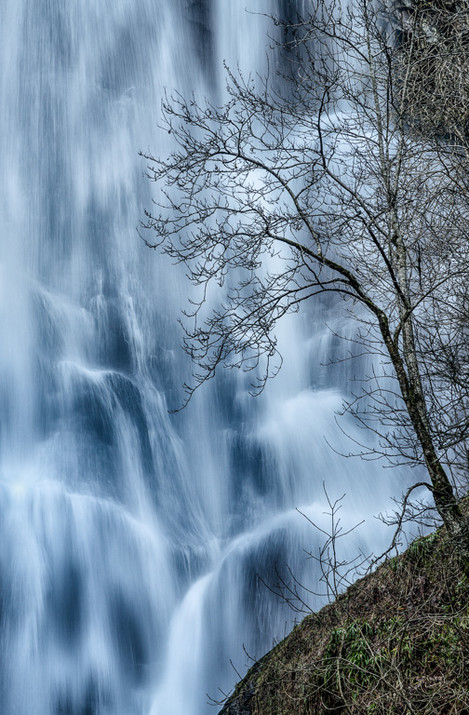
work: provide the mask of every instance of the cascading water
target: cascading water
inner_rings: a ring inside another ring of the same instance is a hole
[[[345,462],[325,445],[324,435],[337,444],[334,417],[350,367],[328,371],[317,363],[341,348],[312,315],[296,316],[280,327],[287,367],[257,402],[248,397],[242,377],[225,376],[199,393],[186,411],[170,417],[187,366],[180,357],[175,319],[186,289],[183,278],[137,240],[136,227],[150,198],[137,149],[166,150],[168,139],[155,130],[163,86],[221,98],[223,91],[221,60],[262,71],[269,23],[261,14],[250,15],[234,0],[79,0],[3,0],[0,10],[1,46],[0,111],[2,115],[0,245],[0,533],[1,640],[0,713],[7,715],[199,715],[212,711],[205,692],[217,697],[217,688],[229,689],[237,678],[229,659],[241,670],[247,661],[241,646],[257,657],[292,626],[293,615],[256,577],[272,584],[277,570],[289,566],[302,582],[314,584],[314,568],[301,551],[317,538],[295,507],[320,520],[323,512],[322,480],[332,492],[347,491],[353,514],[376,511],[376,466]],[[248,6],[258,13],[276,11],[283,3],[252,0]]]

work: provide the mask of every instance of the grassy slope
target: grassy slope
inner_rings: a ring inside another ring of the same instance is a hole
[[[251,669],[225,705],[220,715],[308,715],[328,713],[409,714],[469,715],[469,582],[467,565],[459,558],[453,545],[442,530],[412,543],[405,553],[388,561],[371,574],[354,584],[342,597],[316,614],[306,617],[290,634]]]

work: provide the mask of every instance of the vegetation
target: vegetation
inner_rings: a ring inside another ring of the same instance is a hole
[[[278,645],[250,670],[221,711],[222,715],[323,715],[330,713],[345,715],[411,715],[415,713],[430,715],[467,715],[469,711],[469,586],[467,562],[461,559],[446,531],[415,540],[405,553],[387,561],[372,574],[357,582],[341,597],[318,613],[307,617]]]
[[[429,480],[412,482],[403,498],[404,517],[415,487],[427,487],[442,521],[467,546],[466,523],[458,504],[461,489],[467,489],[469,414],[469,357],[466,338],[469,311],[468,198],[468,162],[465,122],[455,119],[455,102],[439,98],[438,111],[429,111],[440,90],[433,71],[418,90],[416,67],[435,67],[433,40],[421,41],[430,32],[447,32],[442,17],[448,3],[433,4],[430,25],[428,3],[392,8],[390,13],[366,0],[357,0],[354,5],[317,1],[306,16],[284,26],[284,67],[282,79],[245,77],[227,70],[229,101],[221,108],[177,95],[164,102],[165,125],[178,146],[168,158],[147,157],[149,177],[159,185],[155,209],[146,215],[147,243],[183,263],[200,294],[187,313],[185,348],[196,365],[193,384],[186,386],[188,397],[221,366],[251,370],[254,393],[281,367],[274,331],[278,320],[320,295],[333,294],[356,327],[350,355],[366,352],[377,356],[373,369],[346,407],[374,436],[356,448],[363,457],[383,457],[393,464],[424,465]],[[458,97],[465,89],[463,72],[459,70]]]

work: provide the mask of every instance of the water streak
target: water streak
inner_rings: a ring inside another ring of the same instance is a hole
[[[0,353],[0,650],[0,711],[6,715],[198,715],[213,711],[205,696],[231,687],[236,678],[229,659],[242,669],[247,661],[241,646],[257,657],[292,626],[294,616],[262,585],[288,564],[307,585],[316,578],[301,549],[315,547],[317,536],[295,510],[298,505],[315,519],[323,519],[322,480],[334,491],[350,490],[351,513],[368,513],[376,507],[375,466],[344,462],[323,440],[336,438],[333,410],[340,407],[347,366],[328,373],[318,363],[340,349],[318,319],[326,309],[285,321],[279,339],[287,361],[283,374],[256,403],[248,398],[243,377],[225,376],[199,394],[186,412],[171,417],[166,408],[175,401],[188,367],[180,355],[176,317],[187,291],[183,276],[139,242],[135,229],[151,197],[137,150],[166,151],[169,140],[155,129],[164,86],[221,99],[224,95],[222,58],[256,72],[264,67],[269,23],[262,13],[276,10],[276,2],[252,0],[249,14],[234,0],[68,0],[4,0],[1,5],[0,150],[0,327],[3,338]]]

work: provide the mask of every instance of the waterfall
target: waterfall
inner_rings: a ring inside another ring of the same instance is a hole
[[[313,587],[319,577],[303,549],[315,550],[321,538],[295,509],[324,524],[323,480],[333,495],[348,492],[344,522],[354,522],[383,506],[385,494],[395,492],[396,477],[378,478],[376,465],[343,460],[324,440],[341,447],[334,418],[354,366],[321,367],[342,348],[323,323],[341,320],[324,304],[284,321],[279,336],[286,368],[257,401],[248,396],[243,375],[224,375],[201,391],[185,411],[170,416],[189,368],[179,349],[178,313],[188,295],[183,273],[146,248],[135,230],[151,197],[138,150],[167,151],[169,139],[156,129],[164,87],[224,99],[222,60],[262,72],[271,26],[262,13],[275,12],[283,2],[218,0],[3,0],[0,11],[2,33],[0,94],[1,132],[0,353],[0,606],[1,632],[0,711],[6,715],[203,715],[214,712],[205,693],[217,698],[238,679],[229,661],[242,672],[249,662],[245,652],[256,658],[293,627],[295,615],[266,587],[291,569],[300,582]],[[356,539],[378,549],[381,537],[375,524]],[[311,596],[312,607],[323,602]]]

